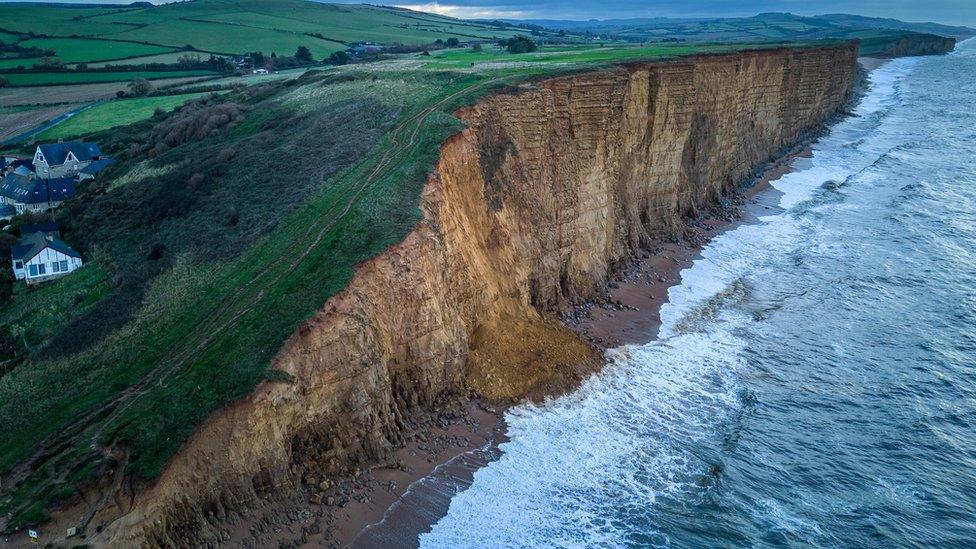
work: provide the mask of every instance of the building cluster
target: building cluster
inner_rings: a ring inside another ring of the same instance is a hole
[[[0,157],[0,220],[8,220],[19,214],[47,212],[75,197],[77,184],[95,177],[116,162],[113,158],[103,155],[96,144],[79,141],[71,141],[39,145],[32,158]],[[21,226],[19,243],[11,248],[11,260],[15,277],[31,284],[60,277],[82,266],[82,257],[61,240],[57,223],[48,223]]]

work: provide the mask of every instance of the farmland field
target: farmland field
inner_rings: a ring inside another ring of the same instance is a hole
[[[51,49],[57,52],[56,57],[65,63],[99,61],[157,54],[171,52],[172,48],[118,41],[65,38],[36,38],[19,42],[20,46]]]
[[[96,106],[78,114],[36,136],[35,141],[52,141],[62,138],[84,137],[89,134],[118,126],[130,124],[152,117],[157,108],[169,111],[191,99],[197,98],[205,94],[199,93],[117,100],[110,101]]]
[[[128,89],[128,82],[123,82],[98,83],[69,85],[7,88],[0,90],[0,108],[7,107],[29,105],[51,105],[69,103],[85,103],[115,97],[116,92]],[[161,88],[189,84],[199,81],[202,77],[184,77],[153,80],[153,85],[157,88]]]
[[[208,53],[237,54],[253,51],[292,56],[299,46],[305,46],[319,59],[346,48],[351,42],[368,41],[384,43],[422,44],[450,38],[487,40],[515,35],[516,29],[397,9],[363,5],[325,4],[300,0],[198,0],[188,3],[165,4],[154,7],[122,7],[114,8],[39,6],[0,4],[0,26],[12,32],[43,33],[50,37],[25,40],[20,45],[50,48],[66,63],[93,62],[158,54],[178,48]],[[24,62],[0,61],[0,68],[32,65],[36,60]],[[134,43],[92,40],[92,38],[126,40]],[[19,36],[11,34],[6,41],[16,41]]]
[[[10,73],[3,75],[13,86],[35,86],[67,84],[78,84],[102,82],[115,82],[130,81],[137,78],[149,79],[149,80],[212,75],[212,72],[201,70],[186,70],[184,71],[136,71],[114,72],[76,72],[72,71],[43,73]]]
[[[11,107],[0,107],[0,142],[27,131],[44,121],[53,119],[80,106],[80,104],[62,104],[58,105],[21,106]]]
[[[203,60],[208,58],[208,54],[180,51],[176,52],[130,58],[87,63],[89,68],[102,68],[108,65],[119,66],[148,64],[153,63],[174,64],[178,62],[180,58],[187,55],[196,56]]]

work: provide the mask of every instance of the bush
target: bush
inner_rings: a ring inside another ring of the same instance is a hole
[[[201,172],[196,172],[188,179],[187,184],[187,188],[192,191],[197,189],[205,181],[205,177]]]
[[[305,64],[309,64],[314,61],[313,57],[309,49],[305,46],[299,46],[296,51],[294,58],[299,62]]]
[[[153,86],[148,80],[141,78],[135,78],[128,85],[130,92],[133,96],[139,96],[139,97],[147,95],[153,90]]]
[[[349,63],[349,55],[344,51],[338,51],[331,54],[328,60],[329,64],[338,66],[343,65]]]
[[[456,48],[460,46],[460,41],[456,38],[452,37],[448,39],[447,38],[446,45],[447,47],[452,48]]]
[[[0,88],[4,88],[9,86],[9,80],[3,77],[0,77]]]
[[[501,46],[507,49],[508,52],[514,54],[527,53],[536,51],[538,46],[535,42],[528,37],[521,35],[519,35],[500,42]]]
[[[476,43],[471,46],[471,51],[474,52],[482,52],[483,48],[482,44],[480,43]]]

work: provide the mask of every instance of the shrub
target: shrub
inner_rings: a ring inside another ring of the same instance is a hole
[[[481,43],[476,43],[471,46],[471,51],[476,52],[480,52],[484,49]]]
[[[294,58],[299,62],[305,64],[309,64],[314,61],[313,57],[309,49],[305,46],[299,46],[296,51]]]
[[[128,85],[130,92],[133,96],[144,96],[149,94],[153,90],[153,86],[148,80],[141,78],[135,78]]]
[[[509,53],[517,54],[533,52],[537,50],[537,44],[527,36],[519,35],[500,42],[500,45],[506,48]]]
[[[452,48],[456,48],[460,46],[460,41],[456,38],[452,37],[448,39],[447,39],[446,43],[447,47]]]
[[[187,184],[187,188],[192,191],[197,189],[205,181],[205,177],[201,172],[196,172],[188,179]]]
[[[0,77],[0,88],[4,88],[9,86],[9,80],[3,77]]]
[[[349,61],[349,55],[344,51],[338,51],[331,54],[328,60],[329,64],[338,66],[347,64]]]

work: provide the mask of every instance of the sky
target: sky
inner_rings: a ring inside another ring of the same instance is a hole
[[[940,23],[976,26],[976,0],[437,0],[328,0],[341,3],[368,3],[400,6],[462,18],[555,19],[571,19],[578,20],[647,17],[723,17],[750,16],[762,12],[790,12],[801,15],[814,15],[826,13],[846,13],[893,18],[918,22],[931,21]],[[96,4],[128,3],[132,0],[54,0],[52,1]]]

